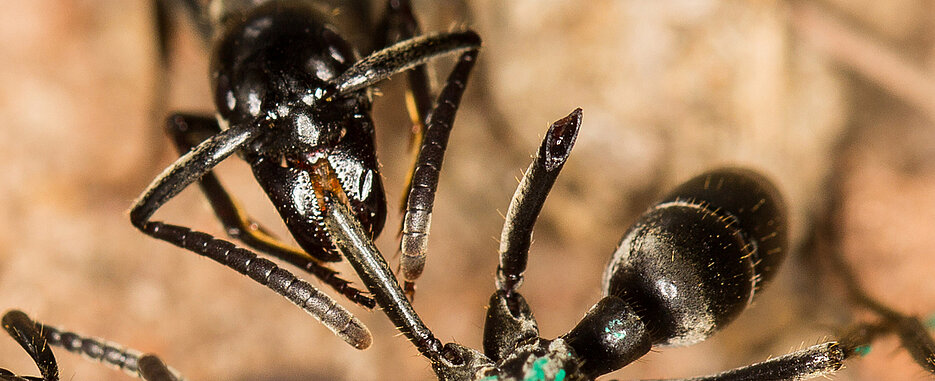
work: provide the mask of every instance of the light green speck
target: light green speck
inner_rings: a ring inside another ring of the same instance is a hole
[[[932,314],[926,319],[925,324],[929,329],[935,329],[935,314]]]
[[[868,345],[863,345],[856,347],[854,350],[854,352],[861,356],[865,356],[870,353],[871,349],[872,348]]]

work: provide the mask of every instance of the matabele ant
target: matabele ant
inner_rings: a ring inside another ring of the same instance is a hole
[[[483,352],[452,343],[443,345],[422,321],[411,304],[413,284],[423,265],[434,192],[448,133],[481,41],[473,31],[412,37],[358,60],[348,44],[311,9],[275,1],[223,14],[207,25],[216,45],[212,68],[218,118],[175,115],[170,121],[170,133],[184,155],[155,180],[131,209],[131,222],[147,234],[211,258],[250,277],[297,304],[354,347],[364,350],[373,340],[365,326],[331,298],[276,264],[232,243],[185,227],[149,220],[155,210],[197,180],[229,233],[247,246],[303,268],[351,300],[367,307],[376,303],[431,364],[440,380],[590,380],[638,359],[656,345],[689,345],[703,340],[733,320],[769,282],[787,252],[785,210],[777,189],[764,177],[750,170],[731,168],[710,171],[685,182],[640,217],[624,236],[604,273],[603,297],[570,332],[552,340],[541,338],[531,310],[519,293],[534,223],[550,189],[573,146],[583,116],[579,109],[552,125],[510,204],[501,240],[497,285],[488,310]],[[438,55],[462,53],[431,112],[418,112],[415,121],[427,125],[409,194],[403,246],[403,288],[372,241],[385,219],[385,201],[373,147],[373,126],[369,116],[369,86],[394,74],[417,66]],[[919,320],[878,305],[879,322],[857,326],[839,339],[699,380],[803,379],[832,373],[881,333],[895,333],[924,369],[935,372],[935,345]],[[46,380],[58,378],[49,345],[60,345],[136,373],[147,380],[171,380],[178,377],[153,356],[136,356],[38,324],[14,310],[5,316],[4,326],[35,360]],[[292,249],[275,239],[240,211],[210,171],[215,165],[236,152],[248,161],[302,250]],[[343,257],[350,262],[373,298],[350,286],[323,264]],[[390,8],[409,21],[409,32],[417,31],[407,3],[391,1]],[[187,2],[197,19],[208,19],[196,1]],[[111,361],[106,353],[117,353],[129,362]],[[10,372],[1,371],[0,378],[19,379]]]

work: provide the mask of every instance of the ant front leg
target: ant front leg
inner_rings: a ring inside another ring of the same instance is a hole
[[[268,254],[304,269],[355,303],[368,308],[374,308],[375,301],[350,285],[350,282],[339,277],[337,272],[324,265],[321,258],[316,258],[305,252],[291,247],[272,235],[265,229],[248,216],[245,212],[223,187],[213,172],[209,171],[199,179],[199,185],[228,234],[251,248]],[[169,117],[166,128],[180,154],[187,152],[199,142],[221,131],[216,119],[212,117],[182,114]]]
[[[575,142],[582,120],[582,110],[579,108],[550,126],[534,159],[526,171],[512,198],[506,216],[500,241],[500,263],[497,270],[497,291],[491,296],[484,331],[484,351],[487,356],[497,361],[509,357],[520,344],[539,337],[537,323],[529,306],[517,289],[521,285],[528,258],[528,252],[535,223],[547,196],[570,154]]]
[[[136,202],[130,212],[131,223],[150,237],[165,241],[193,252],[210,258],[223,265],[251,278],[288,299],[314,317],[347,343],[359,349],[368,348],[372,341],[372,337],[368,329],[355,317],[331,298],[303,280],[297,278],[290,272],[248,250],[240,248],[227,241],[216,238],[206,233],[194,231],[186,227],[149,220],[156,210],[186,187],[208,173],[220,162],[251,141],[262,127],[258,125],[245,125],[230,128],[210,137],[182,156],[156,179]]]

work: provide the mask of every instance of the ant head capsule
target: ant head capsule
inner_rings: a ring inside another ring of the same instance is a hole
[[[261,118],[274,119],[285,116],[291,108],[307,106],[317,102],[324,93],[329,81],[349,68],[357,59],[357,55],[347,42],[314,12],[308,9],[277,3],[270,3],[251,10],[237,17],[231,17],[225,33],[218,38],[211,64],[212,82],[216,107],[221,117],[232,124],[245,123]]]
[[[624,236],[604,275],[603,293],[621,298],[633,308],[645,324],[653,343],[664,345],[689,345],[703,340],[732,320],[751,302],[754,296],[772,276],[783,258],[786,245],[786,221],[782,201],[775,187],[764,177],[749,170],[729,168],[707,172],[684,183],[662,201],[643,214]]]
[[[332,261],[341,260],[323,226],[322,205],[316,197],[318,187],[336,190],[370,236],[377,236],[383,228],[386,213],[385,196],[374,149],[374,129],[370,114],[369,90],[365,89],[338,94],[329,91],[333,79],[343,73],[357,61],[357,53],[318,14],[309,8],[278,3],[257,6],[236,17],[228,17],[226,33],[218,36],[212,67],[215,101],[220,119],[231,127],[246,124],[256,124],[264,127],[264,133],[243,147],[242,154],[252,165],[256,178],[276,206],[291,233],[303,250],[320,259]],[[318,176],[314,169],[318,163],[327,163],[329,176]]]

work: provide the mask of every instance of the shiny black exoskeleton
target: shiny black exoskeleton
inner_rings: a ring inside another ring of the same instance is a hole
[[[552,125],[511,201],[502,233],[496,291],[491,297],[485,325],[483,353],[451,342],[443,346],[420,320],[404,297],[398,283],[380,281],[392,277],[382,257],[347,208],[335,202],[329,203],[326,226],[341,251],[349,257],[365,284],[382,284],[370,288],[390,318],[431,363],[440,380],[589,380],[622,367],[646,354],[655,345],[689,345],[704,339],[733,320],[773,276],[787,248],[784,207],[776,189],[764,177],[748,170],[728,168],[709,172],[687,181],[641,217],[624,236],[605,273],[604,296],[569,333],[554,339],[541,338],[530,307],[518,291],[526,265],[533,226],[548,193],[575,142],[582,116],[580,108]],[[830,373],[840,368],[844,359],[854,353],[857,340],[825,343],[770,360],[703,379],[716,380],[744,380],[806,378]]]
[[[374,129],[371,117],[371,86],[395,74],[411,69],[410,81],[417,108],[413,121],[425,131],[410,187],[404,235],[422,243],[426,240],[437,179],[451,127],[481,42],[473,31],[420,35],[408,1],[390,0],[374,44],[386,47],[361,58],[329,22],[328,11],[317,8],[313,2],[279,0],[257,1],[215,1],[209,13],[198,0],[155,0],[162,37],[166,37],[172,6],[183,5],[201,29],[205,41],[211,46],[211,75],[217,117],[179,114],[169,118],[168,130],[182,156],[151,183],[130,210],[130,221],[144,233],[208,257],[256,280],[303,308],[355,348],[368,348],[372,339],[366,327],[330,297],[269,260],[225,240],[181,226],[150,220],[155,211],[194,181],[198,183],[229,234],[253,250],[276,257],[304,269],[356,303],[369,308],[377,302],[337,276],[325,263],[342,260],[332,236],[325,228],[326,202],[335,201],[349,209],[369,240],[380,234],[386,218],[386,201],[374,147]],[[236,153],[251,165],[256,179],[272,201],[301,250],[280,242],[246,215],[212,173],[214,165]],[[434,105],[423,65],[437,56],[461,53]],[[410,283],[421,273],[424,251],[406,251],[402,267]]]
[[[256,280],[303,308],[355,348],[365,349],[372,340],[368,329],[334,300],[273,262],[222,239],[184,227],[150,220],[157,209],[191,183],[198,182],[229,234],[250,247],[303,268],[357,303],[370,306],[375,302],[430,363],[440,380],[588,380],[622,367],[646,354],[653,346],[688,345],[703,340],[734,319],[774,275],[785,254],[785,216],[779,194],[765,178],[749,170],[725,169],[707,172],[682,185],[640,217],[623,238],[605,272],[604,295],[572,330],[556,339],[541,338],[532,310],[520,293],[533,226],[550,189],[569,154],[581,123],[580,109],[552,125],[510,204],[502,234],[496,291],[491,295],[485,327],[483,353],[454,343],[442,344],[421,320],[406,295],[422,269],[435,188],[448,133],[481,41],[472,31],[419,37],[407,1],[391,0],[381,42],[387,42],[392,28],[405,40],[360,58],[329,24],[321,12],[288,1],[220,2],[222,11],[210,20],[198,0],[175,0],[190,9],[213,47],[212,71],[217,117],[175,115],[168,121],[169,132],[183,155],[148,187],[129,213],[133,224],[147,234],[208,257]],[[369,86],[396,73],[419,66],[435,56],[462,53],[433,107],[423,77],[412,80],[417,124],[425,124],[425,136],[407,199],[401,263],[405,292],[372,241],[382,228],[386,207],[373,147]],[[742,368],[692,380],[802,379],[825,375],[839,369],[844,361],[881,333],[894,333],[928,371],[935,367],[935,345],[918,320],[898,314],[862,295],[882,318],[882,322],[861,325],[842,338]],[[174,381],[178,375],[152,355],[140,355],[35,322],[16,310],[4,315],[3,326],[35,360],[45,381],[59,378],[50,346],[57,346],[99,360],[149,380]],[[211,172],[214,166],[236,152],[251,165],[257,178],[303,250],[292,249],[274,238],[245,215]],[[321,263],[346,257],[374,298],[362,294]],[[0,380],[40,379],[20,377],[0,368]],[[157,1],[160,19],[165,21],[169,0]]]
[[[219,119],[230,125],[261,124],[264,131],[241,148],[241,156],[251,165],[256,178],[278,210],[293,236],[305,252],[324,260],[334,261],[340,259],[321,226],[321,216],[312,185],[316,163],[323,159],[332,167],[355,215],[366,229],[375,236],[382,230],[386,215],[386,200],[375,154],[373,123],[370,116],[371,103],[368,89],[326,95],[332,80],[349,69],[359,58],[349,45],[316,14],[309,9],[286,4],[269,3],[245,15],[245,19],[234,19],[218,42],[210,64]]]
[[[440,380],[589,380],[618,369],[643,356],[655,346],[689,345],[702,341],[734,320],[775,275],[787,251],[785,207],[776,188],[763,176],[748,169],[726,168],[706,172],[682,184],[641,216],[624,235],[604,274],[603,296],[571,331],[555,339],[541,338],[531,308],[517,290],[522,283],[533,226],[548,193],[572,148],[582,118],[580,109],[551,125],[535,159],[525,174],[511,201],[502,233],[496,291],[491,297],[485,322],[483,353],[453,343],[445,345],[441,359],[426,354]],[[864,301],[884,321],[856,325],[840,338],[748,366],[690,380],[797,380],[826,376],[841,368],[845,359],[858,355],[878,336],[889,333],[900,337],[902,344],[925,370],[935,373],[935,344],[918,318],[903,315],[862,294]],[[852,292],[862,293],[854,280],[850,282]]]

